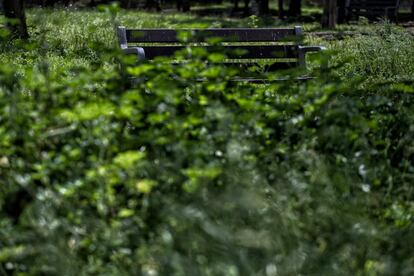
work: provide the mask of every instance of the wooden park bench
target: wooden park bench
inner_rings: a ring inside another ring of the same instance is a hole
[[[386,18],[392,20],[396,20],[400,2],[400,0],[345,0],[344,7],[338,7],[344,9],[345,19],[348,21],[352,19],[358,18],[358,16],[363,16],[371,20],[376,20],[379,18]]]
[[[151,60],[158,57],[167,57],[172,56],[178,51],[183,49],[188,46],[195,47],[203,47],[209,52],[223,51],[227,58],[225,63],[235,64],[245,66],[256,64],[261,61],[266,61],[265,71],[271,71],[306,66],[306,54],[309,52],[317,52],[323,50],[325,47],[315,46],[304,46],[300,44],[303,36],[301,27],[285,28],[230,28],[196,29],[179,30],[169,29],[127,29],[121,26],[117,28],[117,33],[119,41],[120,47],[126,54],[135,54],[139,60]],[[178,38],[179,32],[191,32],[190,40],[184,43]],[[218,38],[221,44],[219,49],[217,46],[208,45],[208,40],[212,38]]]

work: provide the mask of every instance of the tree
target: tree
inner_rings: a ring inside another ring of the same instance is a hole
[[[344,0],[338,0],[337,3],[337,12],[338,10],[337,19],[337,23],[340,24],[344,23],[346,20],[346,1]]]
[[[282,19],[283,19],[284,15],[284,1],[282,0],[278,0],[278,6],[279,18]]]
[[[127,9],[131,8],[131,0],[121,0],[120,2],[120,6],[123,8]]]
[[[7,27],[10,31],[13,37],[22,38],[20,39],[25,39],[29,38],[29,34],[28,34],[25,15],[24,6],[23,0],[4,0],[4,12],[5,16],[8,20]]]
[[[249,4],[250,0],[243,0],[244,4],[243,12],[245,16],[246,15],[249,13]],[[234,0],[234,6],[233,10],[236,11],[240,10],[239,9],[239,0]]]
[[[289,16],[300,16],[301,14],[301,0],[290,0],[289,6],[289,10],[288,12]]]
[[[150,10],[153,8],[157,11],[161,11],[161,5],[160,0],[146,0],[145,5],[145,9]]]
[[[269,0],[260,0],[259,3],[259,15],[264,15],[269,14]]]
[[[251,9],[253,14],[261,16],[269,13],[269,0],[251,0]]]
[[[190,11],[190,5],[189,0],[177,0],[177,10],[180,11],[186,12]]]
[[[323,28],[335,28],[337,21],[337,0],[324,0],[324,9],[321,23]]]
[[[411,10],[411,17],[414,21],[414,0],[413,0]]]

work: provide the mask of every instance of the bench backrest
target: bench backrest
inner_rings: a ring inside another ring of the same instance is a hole
[[[188,29],[177,30],[169,29],[128,29],[119,26],[117,32],[120,45],[123,49],[132,46],[142,47],[145,52],[145,59],[151,59],[161,56],[171,56],[177,51],[189,45],[193,47],[202,47],[207,49],[207,51],[213,51],[218,47],[202,44],[213,38],[218,38],[222,44],[221,49],[225,51],[228,58],[238,63],[247,63],[253,60],[269,59],[274,64],[278,64],[274,69],[282,67],[290,67],[305,63],[302,56],[298,50],[298,44],[302,37],[302,31],[301,27],[286,28],[262,28],[250,29],[246,28]],[[180,33],[187,33],[191,33],[189,41],[183,42],[179,39]],[[240,49],[244,51],[234,51]]]

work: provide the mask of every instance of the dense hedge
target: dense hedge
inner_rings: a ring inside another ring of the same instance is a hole
[[[364,86],[351,80],[345,83],[327,70],[315,79],[305,82],[288,80],[257,85],[230,80],[240,72],[207,61],[221,61],[221,54],[183,52],[192,58],[188,64],[174,65],[164,60],[132,66],[132,62],[115,51],[100,47],[100,55],[92,65],[50,69],[46,61],[18,70],[4,64],[0,66],[0,270],[3,274],[40,275],[126,274],[131,275],[287,275],[304,274],[327,275],[410,275],[414,273],[413,189],[414,157],[414,88],[411,82]],[[266,75],[270,80],[281,77]],[[288,72],[293,76],[301,72]]]

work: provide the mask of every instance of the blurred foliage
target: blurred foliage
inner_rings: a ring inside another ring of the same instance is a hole
[[[98,38],[103,33],[79,32],[85,39],[72,42],[78,29],[66,27],[64,35],[39,34],[39,40],[24,46],[15,41],[12,48],[2,50],[3,55],[25,60],[0,66],[0,273],[15,275],[370,275],[412,275],[414,271],[414,223],[413,177],[414,173],[414,86],[411,80],[397,80],[384,84],[361,85],[361,81],[351,77],[344,81],[337,67],[316,74],[317,78],[304,82],[291,79],[259,85],[231,80],[242,72],[210,61],[219,61],[220,54],[186,50],[180,54],[190,58],[187,63],[174,64],[165,59],[136,64],[134,58],[121,55],[110,38],[104,42]],[[287,73],[293,77],[297,72],[280,72],[261,76],[270,80]],[[68,39],[60,51],[55,49],[64,39]],[[77,63],[75,56],[86,61]],[[60,67],[56,57],[65,63]],[[76,43],[87,43],[79,48]]]

